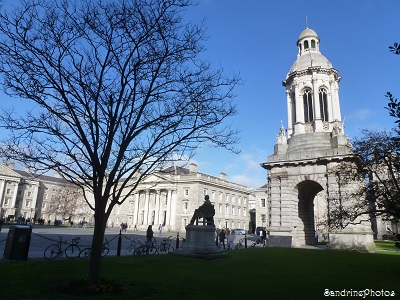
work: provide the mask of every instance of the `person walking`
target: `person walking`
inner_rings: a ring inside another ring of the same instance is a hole
[[[163,228],[162,224],[159,224],[158,231],[159,229],[159,233],[161,236]]]
[[[265,247],[268,242],[267,237],[267,233],[265,229],[262,231],[262,239],[261,237],[263,247]]]
[[[153,237],[154,234],[152,229],[152,225],[149,225],[147,230],[146,233],[147,243],[150,244],[151,244]]]
[[[223,245],[223,249],[225,249],[225,231],[223,230],[221,230],[219,234],[219,236],[220,246],[221,244]]]

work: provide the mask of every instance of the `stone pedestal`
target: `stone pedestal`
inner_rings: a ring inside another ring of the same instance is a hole
[[[206,226],[186,225],[186,241],[183,247],[185,251],[196,252],[213,252],[217,251],[215,240],[215,226]]]
[[[173,254],[208,259],[220,258],[228,256],[227,254],[219,250],[216,245],[215,229],[214,225],[201,226],[193,225],[186,225],[186,240],[181,249],[177,251],[173,252]]]

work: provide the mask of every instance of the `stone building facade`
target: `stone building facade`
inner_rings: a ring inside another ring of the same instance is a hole
[[[340,162],[345,161],[356,164],[356,159],[352,153],[351,146],[345,134],[340,110],[339,95],[339,83],[341,78],[328,60],[320,53],[320,39],[314,30],[307,28],[300,34],[297,42],[298,52],[297,59],[292,66],[283,84],[286,90],[287,120],[287,129],[281,124],[274,148],[274,154],[268,157],[268,161],[260,165],[268,171],[268,180],[265,200],[269,216],[267,228],[270,232],[270,244],[297,247],[304,245],[315,245],[318,235],[326,234],[332,248],[356,248],[366,250],[372,250],[374,246],[371,224],[367,222],[357,225],[349,226],[342,230],[334,230],[323,228],[321,220],[329,214],[330,205],[337,199],[347,201],[342,197],[345,193],[341,188],[336,177],[335,168]]]
[[[78,188],[55,174],[54,176],[38,175],[33,175],[27,170],[20,170],[14,169],[14,164],[4,165],[0,164],[0,217],[17,222],[19,217],[25,220],[32,219],[36,220],[43,219],[47,221],[62,220],[68,212],[74,217],[70,220],[76,222],[85,221],[89,222],[93,220],[93,215],[89,208],[84,204],[83,197]],[[73,206],[73,211],[67,212],[55,207],[56,202],[60,202],[62,195],[72,191],[74,194],[71,200],[80,204]]]
[[[215,209],[214,221],[217,228],[239,228],[248,229],[249,218],[248,203],[251,190],[244,186],[227,181],[226,174],[222,173],[217,177],[198,172],[196,164],[191,164],[189,168],[173,167],[156,171],[139,184],[135,193],[111,214],[108,225],[114,226],[123,222],[132,228],[145,229],[149,225],[163,225],[165,230],[174,231],[183,231],[189,223],[195,209],[203,203],[205,195],[208,195]]]
[[[121,206],[115,206],[108,220],[108,226],[118,226],[122,223],[127,223],[128,227],[133,229],[135,226],[142,231],[149,225],[164,225],[164,230],[175,231],[184,231],[186,225],[188,225],[195,209],[203,203],[205,195],[208,195],[215,208],[214,222],[217,228],[239,228],[248,229],[249,219],[248,203],[251,190],[244,186],[227,181],[226,174],[222,173],[217,177],[198,172],[196,164],[191,164],[189,168],[171,167],[164,170],[157,170],[140,183],[135,192]],[[61,202],[59,194],[65,194],[66,189],[73,191],[83,200],[78,189],[65,180],[57,176],[32,175],[26,170],[22,171],[13,169],[13,166],[0,165],[0,202],[1,216],[15,222],[19,217],[49,220],[53,221],[65,218],[60,211],[54,212],[54,202]],[[81,201],[80,205],[73,207],[71,221],[76,224],[82,221],[93,222],[93,213],[86,204]],[[75,197],[71,197],[71,201],[76,201]],[[87,195],[91,201],[91,196]]]

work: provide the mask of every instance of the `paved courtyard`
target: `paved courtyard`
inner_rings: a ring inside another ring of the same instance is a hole
[[[72,239],[76,237],[80,237],[79,246],[82,249],[88,247],[90,247],[93,233],[93,228],[62,227],[56,226],[34,225],[32,231],[30,246],[28,254],[28,259],[44,259],[44,250],[50,245],[58,242],[60,236],[64,241],[71,242]],[[146,231],[135,231],[127,229],[127,232],[123,232],[121,236],[121,255],[125,255],[125,250],[130,244],[132,239],[146,241]],[[109,255],[117,255],[118,242],[120,230],[118,226],[113,228],[107,228],[105,234],[108,241],[110,250]],[[0,261],[7,261],[8,259],[3,257],[8,235],[9,227],[11,226],[5,225],[0,232]],[[162,232],[161,234],[156,230],[154,230],[154,236],[159,242],[163,238],[171,236],[176,238],[177,234],[176,232]],[[257,237],[249,234],[248,239],[248,246],[255,241]],[[245,236],[236,236],[235,244],[236,243]],[[179,232],[180,238],[185,237],[185,232]],[[176,244],[176,240],[174,240],[174,247]]]

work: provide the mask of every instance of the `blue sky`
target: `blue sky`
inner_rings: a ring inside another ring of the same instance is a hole
[[[400,98],[400,79],[397,74],[400,64],[400,57],[389,52],[388,46],[400,41],[400,0],[338,0],[334,1],[320,0],[316,1],[216,0],[199,0],[198,5],[189,11],[188,17],[195,21],[205,17],[209,39],[206,44],[207,50],[205,54],[216,66],[220,65],[228,72],[239,72],[245,84],[236,88],[238,114],[231,121],[235,127],[241,130],[239,148],[242,152],[237,155],[226,151],[203,147],[194,158],[200,171],[217,177],[220,171],[227,173],[229,180],[252,187],[258,187],[266,183],[267,171],[260,167],[260,163],[267,161],[268,156],[272,154],[276,135],[279,131],[281,119],[287,128],[286,98],[285,89],[282,85],[291,66],[297,58],[297,40],[300,34],[306,27],[306,15],[308,19],[308,27],[314,30],[319,36],[321,53],[331,62],[342,78],[339,84],[339,93],[342,117],[345,123],[345,134],[352,138],[360,135],[360,129],[390,130],[394,126],[394,119],[387,115],[385,93],[390,91]]]
[[[342,115],[345,119],[345,134],[352,138],[358,136],[361,129],[391,129],[394,125],[394,119],[389,117],[385,107],[387,103],[385,94],[388,90],[400,98],[400,79],[397,74],[400,64],[400,57],[389,52],[388,46],[400,41],[400,0],[326,0],[304,1],[292,0],[280,1],[258,0],[198,0],[198,5],[187,11],[187,18],[195,22],[205,19],[209,39],[205,44],[207,51],[204,56],[214,63],[216,67],[221,66],[229,73],[239,73],[245,83],[235,89],[238,114],[229,120],[240,132],[240,154],[234,154],[222,149],[202,147],[194,158],[200,172],[216,176],[225,171],[229,180],[251,187],[258,187],[266,183],[267,171],[260,167],[260,163],[265,162],[272,153],[281,120],[286,128],[287,124],[285,88],[281,85],[297,56],[296,42],[300,34],[306,27],[306,15],[308,19],[308,27],[314,30],[319,36],[321,53],[331,62],[342,78],[339,91]],[[10,100],[2,97],[0,102],[9,104]]]

